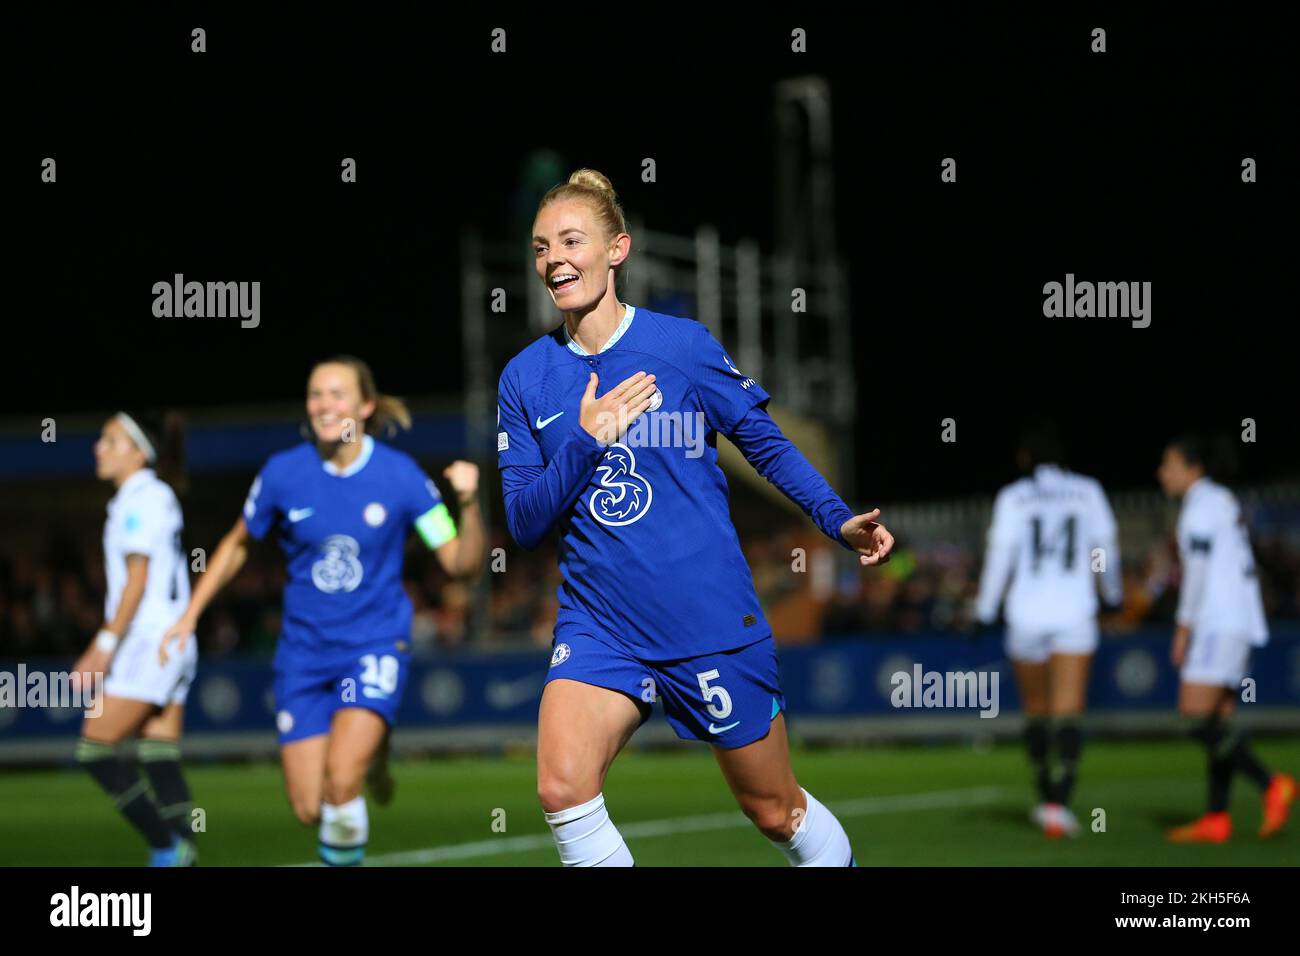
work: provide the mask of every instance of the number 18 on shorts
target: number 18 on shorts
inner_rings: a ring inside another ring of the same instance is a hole
[[[394,725],[409,671],[410,651],[398,649],[397,642],[390,641],[349,651],[327,661],[286,661],[277,654],[274,687],[280,745],[329,732],[334,713],[345,707],[360,707],[377,713],[390,727]]]

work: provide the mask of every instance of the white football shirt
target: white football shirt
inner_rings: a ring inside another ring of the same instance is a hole
[[[1242,510],[1231,491],[1207,478],[1201,478],[1190,487],[1184,497],[1177,528],[1177,537],[1183,575],[1176,618],[1178,624],[1190,627],[1193,632],[1243,639],[1256,646],[1267,644],[1268,632],[1255,565]]]
[[[149,558],[146,588],[140,604],[124,638],[142,630],[158,630],[158,636],[180,616],[189,602],[190,584],[187,565],[181,542],[183,523],[181,508],[172,489],[147,467],[130,475],[108,504],[103,540],[106,584],[105,621],[111,622],[117,611],[127,579],[127,555],[138,554]]]
[[[1004,487],[996,497],[976,607],[976,617],[987,623],[994,621],[1010,576],[1011,585],[1006,597],[1006,621],[1013,629],[1048,630],[1074,626],[1095,616],[1098,606],[1096,590],[1098,577],[1108,603],[1118,604],[1122,596],[1116,522],[1104,492],[1096,480],[1050,465],[1039,465],[1031,475]],[[1096,556],[1100,573],[1093,570],[1095,549],[1102,549]]]

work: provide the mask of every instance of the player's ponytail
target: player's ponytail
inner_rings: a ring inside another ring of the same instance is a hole
[[[605,231],[606,240],[611,240],[618,235],[627,231],[624,213],[610,180],[595,169],[581,168],[572,173],[567,182],[551,188],[542,198],[538,207],[538,213],[552,202],[560,200],[581,199],[589,204]],[[617,280],[627,259],[614,269]]]
[[[179,412],[137,411],[122,411],[116,416],[136,446],[145,454],[147,467],[153,468],[158,477],[169,485],[178,496],[184,494],[189,488],[184,466],[184,418]]]
[[[376,410],[366,422],[367,432],[390,435],[399,430],[409,430],[412,426],[412,417],[404,401],[394,396],[375,394]]]
[[[379,393],[372,372],[367,363],[355,356],[339,355],[319,363],[316,367],[326,364],[338,364],[347,366],[355,372],[363,401],[375,401],[375,410],[365,423],[365,431],[370,434],[391,435],[399,430],[411,430],[413,417],[404,401],[396,397]]]

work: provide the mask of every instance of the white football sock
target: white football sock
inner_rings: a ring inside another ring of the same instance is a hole
[[[364,796],[359,796],[341,805],[322,803],[319,836],[322,857],[327,863],[344,864],[355,864],[361,861],[368,838],[368,815]]]
[[[790,841],[772,843],[785,855],[791,866],[845,867],[850,865],[853,856],[848,837],[836,817],[807,791],[803,790],[807,803],[807,808],[799,824],[798,830]]]
[[[602,793],[586,803],[560,811],[544,813],[545,819],[551,827],[563,866],[634,866],[633,858],[617,829],[611,821],[605,807]]]

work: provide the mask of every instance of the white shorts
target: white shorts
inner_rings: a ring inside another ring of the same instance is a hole
[[[1035,629],[1008,627],[1004,646],[1005,652],[1013,661],[1036,664],[1045,663],[1052,654],[1087,655],[1095,654],[1099,641],[1099,629],[1095,618],[1090,618],[1075,625],[1052,629]]]
[[[177,653],[174,641],[169,647],[169,658],[165,665],[158,660],[161,639],[168,625],[153,627],[132,628],[115,653],[104,686],[105,693],[109,695],[151,702],[160,707],[173,703],[184,704],[197,670],[197,641],[192,634],[184,652]]]
[[[1215,631],[1192,633],[1180,677],[1182,683],[1239,688],[1247,672],[1252,645],[1244,636]]]

